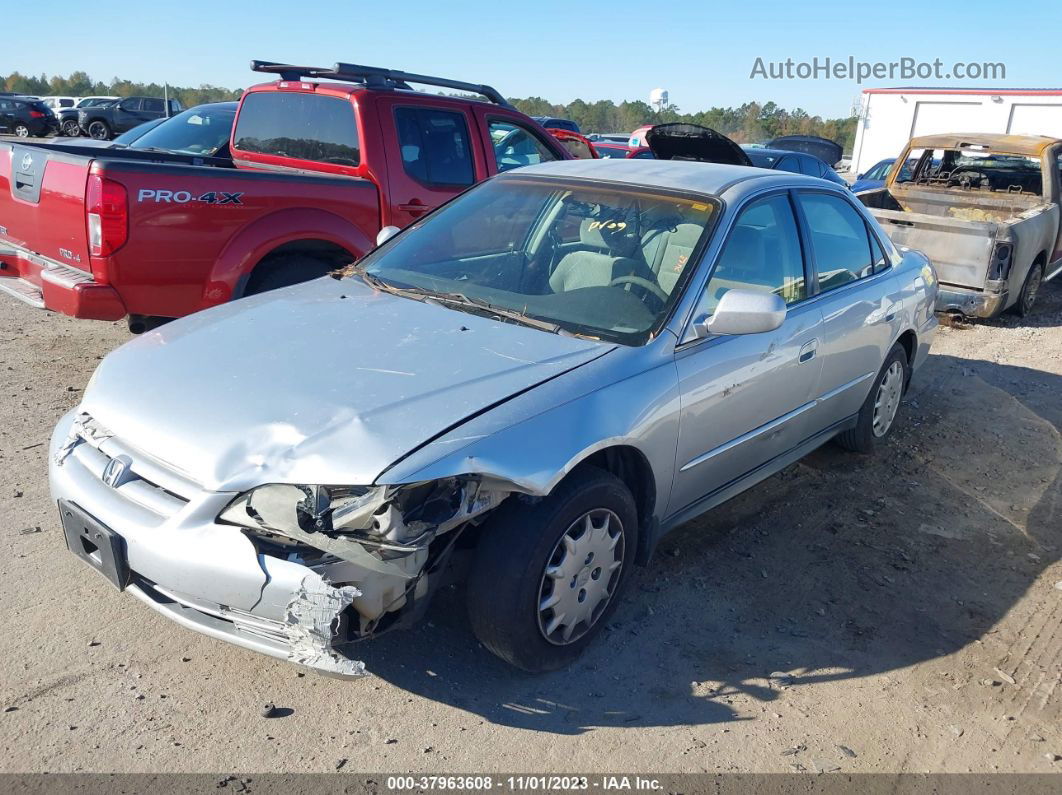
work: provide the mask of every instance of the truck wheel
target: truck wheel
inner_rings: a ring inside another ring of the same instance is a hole
[[[631,569],[638,540],[638,519],[633,497],[623,482],[612,474],[596,468],[588,468],[564,480],[549,496],[531,505],[513,496],[484,525],[469,580],[467,594],[469,615],[475,636],[492,652],[513,665],[532,673],[562,668],[578,656],[601,629],[616,606]]]
[[[293,285],[323,276],[334,270],[334,266],[322,260],[307,255],[294,255],[261,262],[253,271],[244,294],[251,295]]]
[[[1036,298],[1043,280],[1044,266],[1036,262],[1029,270],[1014,308],[1015,312],[1021,317],[1027,317],[1032,313]]]
[[[27,125],[23,124],[17,124],[14,128],[13,132],[15,136],[22,138],[26,138],[30,137],[30,131]]]
[[[890,351],[859,413],[856,427],[841,433],[836,437],[838,443],[844,448],[853,452],[870,453],[888,436],[894,426],[900,403],[909,380],[910,370],[905,349],[899,344],[895,344]]]
[[[68,120],[63,122],[62,127],[62,134],[67,137],[78,137],[81,135],[80,128],[76,120]]]
[[[99,140],[109,140],[111,137],[111,130],[105,121],[97,120],[90,123],[87,130],[89,136],[94,139]]]

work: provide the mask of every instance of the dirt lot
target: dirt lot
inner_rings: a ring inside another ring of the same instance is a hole
[[[887,450],[873,458],[854,457],[831,445],[667,539],[650,567],[639,571],[607,634],[571,669],[537,678],[512,671],[478,647],[467,626],[460,590],[444,592],[420,627],[363,645],[362,655],[376,676],[352,682],[325,679],[178,628],[111,586],[66,552],[46,489],[46,441],[55,420],[75,401],[99,358],[128,337],[123,326],[74,321],[0,300],[0,530],[7,552],[0,563],[0,608],[5,636],[0,648],[0,769],[10,771],[602,771],[1062,771],[1062,283],[1046,287],[1041,312],[1028,323],[1009,318],[965,329],[942,329],[930,361],[913,386]],[[260,703],[281,706],[281,718],[261,718]]]

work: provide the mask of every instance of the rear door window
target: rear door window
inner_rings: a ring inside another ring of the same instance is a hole
[[[395,109],[395,118],[403,166],[406,173],[419,182],[431,186],[468,186],[474,183],[474,169],[467,124],[463,114],[439,109],[404,107]]]
[[[361,163],[357,124],[352,103],[345,99],[331,96],[281,91],[252,92],[245,97],[240,110],[234,135],[235,148],[247,152],[351,166]]]
[[[164,109],[164,103],[162,99],[147,98],[143,100],[142,110],[149,112],[163,113]]]
[[[868,276],[874,272],[868,229],[862,217],[846,200],[826,194],[801,192],[797,197],[806,219],[813,250],[819,289],[824,292]]]

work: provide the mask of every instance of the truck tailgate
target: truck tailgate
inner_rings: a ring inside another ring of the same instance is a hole
[[[86,272],[90,271],[85,206],[86,183],[92,163],[91,157],[50,150],[47,146],[28,146],[0,142],[0,240],[7,240],[43,257]]]
[[[941,283],[984,290],[993,248],[999,225],[991,222],[972,221],[927,214],[869,208],[871,212],[895,244],[921,251],[928,256],[936,270]]]

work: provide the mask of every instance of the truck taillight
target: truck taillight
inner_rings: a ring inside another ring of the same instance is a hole
[[[126,189],[121,184],[91,173],[88,178],[86,201],[90,256],[110,256],[126,242],[128,235],[128,198]]]

